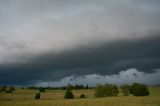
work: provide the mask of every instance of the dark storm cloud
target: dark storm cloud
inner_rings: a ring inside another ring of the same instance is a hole
[[[134,68],[139,71],[151,74],[155,70],[160,68],[160,33],[154,34],[160,31],[160,0],[0,0],[0,84],[30,84],[34,83],[38,80],[45,81],[56,81],[71,75],[76,79],[79,76],[96,74],[111,76],[114,74],[120,74],[118,72]],[[129,76],[127,72],[126,73],[125,76]],[[136,73],[138,77],[140,76]],[[93,76],[91,80],[93,80]]]
[[[156,69],[160,68],[160,37],[159,35],[155,36],[153,34],[153,37],[147,37],[142,39],[126,40],[117,40],[109,43],[103,42],[102,42],[98,44],[93,44],[89,46],[85,47],[81,46],[76,48],[64,51],[61,53],[56,54],[50,51],[49,53],[42,54],[35,57],[29,60],[28,62],[24,63],[15,63],[3,65],[0,66],[0,76],[1,74],[0,81],[2,83],[12,83],[12,82],[21,84],[33,81],[34,80],[39,80],[39,79],[48,81],[51,80],[59,80],[65,77],[73,75],[78,76],[90,74],[94,74],[94,73],[102,75],[109,75],[118,74],[120,71],[125,70],[131,68],[135,68],[142,72],[149,73],[153,73],[155,68]]]

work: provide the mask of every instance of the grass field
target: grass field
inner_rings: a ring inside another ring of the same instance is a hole
[[[66,91],[62,90],[49,90],[44,93],[41,93],[41,98],[40,100],[36,100],[35,101],[34,96],[36,92],[37,94],[38,90],[33,90],[23,89],[17,88],[15,92],[11,94],[7,94],[3,93],[0,94],[0,106],[160,106],[160,87],[151,87],[149,88],[150,94],[150,96],[146,97],[135,97],[131,95],[127,97],[122,96],[121,92],[118,97],[112,97],[98,98],[94,98],[94,91],[93,89],[85,90],[73,90],[73,91],[75,98],[76,99],[63,99],[64,93]],[[79,99],[80,94],[85,94],[87,98]]]

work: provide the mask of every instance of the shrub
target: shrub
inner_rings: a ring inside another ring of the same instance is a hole
[[[74,97],[72,92],[70,91],[72,90],[67,89],[64,96],[65,99],[73,99]]]
[[[5,87],[4,85],[1,89],[1,91],[4,91],[4,93],[7,89],[6,85]]]
[[[15,89],[14,87],[9,87],[9,89],[12,93]]]
[[[149,95],[149,91],[147,85],[144,84],[134,83],[133,84],[131,87],[130,92],[135,96],[148,96]]]
[[[11,90],[7,90],[4,92],[8,93],[12,93],[12,91]]]
[[[85,94],[81,94],[80,97],[81,98],[85,98]]]
[[[35,98],[36,99],[40,99],[40,93],[36,93]]]
[[[129,95],[130,89],[129,85],[125,84],[120,86],[121,91],[124,96],[128,96]]]
[[[5,86],[1,87],[0,88],[0,92],[11,93],[16,89],[14,87],[10,87],[8,88]]]
[[[45,88],[39,88],[39,92],[45,92]]]
[[[119,88],[115,85],[110,84],[107,84],[103,85],[97,85],[95,89],[95,97],[104,97],[113,96],[117,96],[119,92],[118,89]]]

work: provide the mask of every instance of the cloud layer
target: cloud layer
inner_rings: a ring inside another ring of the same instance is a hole
[[[57,81],[48,81],[50,82],[44,81],[38,81],[33,84],[36,86],[65,86],[69,83],[74,85],[76,84],[80,84],[85,85],[89,84],[89,86],[96,86],[98,84],[110,83],[119,85],[124,84],[131,84],[136,82],[143,83],[150,85],[158,85],[159,83],[160,77],[159,79],[160,71],[157,70],[157,72],[151,74],[147,74],[142,72],[140,72],[135,69],[128,69],[123,71],[122,71],[117,75],[111,75],[113,76],[108,75],[104,76],[95,74],[81,76],[77,77],[71,76],[61,79],[63,80]]]
[[[111,75],[120,73],[123,70],[134,68],[141,72],[150,73],[156,72],[154,70],[160,68],[160,20],[160,1],[156,0],[107,0],[66,0],[16,0],[14,1],[10,0],[3,1],[0,1],[0,74],[0,83],[5,84],[27,84],[35,80],[54,81],[60,80],[68,76],[74,75],[75,76],[80,76],[92,74],[107,75]]]
[[[9,80],[10,81],[15,81],[19,80],[23,82],[28,81],[37,80],[41,79],[42,80],[59,80],[65,77],[72,75],[78,76],[83,75],[94,74],[92,73],[103,75],[109,75],[118,74],[120,71],[125,70],[131,68],[135,68],[142,72],[149,73],[153,73],[155,69],[158,69],[160,65],[160,36],[153,36],[155,37],[138,40],[119,40],[114,42],[108,43],[106,43],[99,45],[85,47],[81,47],[65,51],[61,53],[55,54],[51,52],[39,55],[31,59],[28,59],[28,61],[20,63],[15,63],[3,65],[0,66],[0,70],[4,70],[0,72],[0,74],[6,78],[3,78],[2,76],[1,80],[5,81]]]

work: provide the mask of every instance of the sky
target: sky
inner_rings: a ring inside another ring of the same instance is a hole
[[[160,0],[0,0],[0,85],[46,86],[61,86],[69,84],[67,83],[76,84],[87,84],[90,86],[94,86],[99,83],[103,84],[106,83],[121,84],[125,83],[130,84],[134,82],[138,82],[152,85],[156,85],[160,84],[160,19]]]

